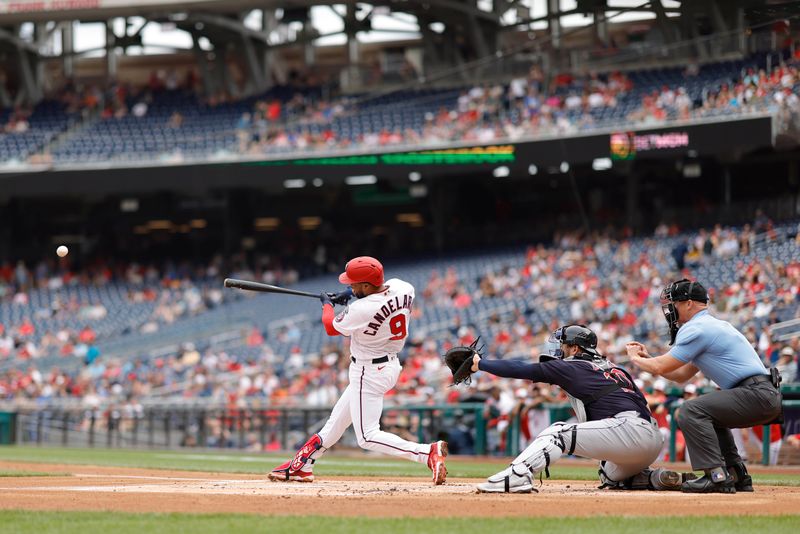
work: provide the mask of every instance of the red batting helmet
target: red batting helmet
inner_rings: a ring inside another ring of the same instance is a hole
[[[382,264],[377,259],[367,256],[352,258],[346,265],[345,270],[339,277],[339,281],[343,284],[349,285],[354,283],[367,282],[378,287],[382,286],[384,282],[384,273]]]

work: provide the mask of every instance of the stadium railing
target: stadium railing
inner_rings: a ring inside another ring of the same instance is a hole
[[[232,407],[215,404],[205,405],[187,405],[151,407],[132,412],[123,407],[89,408],[76,406],[27,408],[11,412],[3,412],[13,428],[13,444],[24,445],[79,447],[164,448],[186,447],[247,449],[261,452],[265,450],[292,450],[321,427],[330,411],[329,407],[300,407],[251,405],[247,407]],[[484,403],[459,403],[439,405],[386,406],[383,414],[408,413],[409,428],[414,429],[418,442],[431,442],[448,429],[456,418],[470,422],[472,445],[469,454],[486,454],[486,421],[483,415]]]
[[[776,341],[784,342],[794,338],[800,336],[800,319],[792,319],[790,320],[773,324],[769,326],[770,337]]]
[[[262,452],[266,450],[291,451],[324,423],[329,411],[329,407],[298,407],[261,405],[254,403],[246,407],[233,407],[216,404],[201,405],[188,403],[183,405],[145,407],[132,413],[123,407],[110,407],[104,410],[82,407],[40,407],[0,412],[0,436],[7,436],[3,444],[91,447],[99,446],[125,448],[232,448]],[[489,420],[484,416],[485,404],[477,401],[456,404],[387,406],[384,411],[384,418],[406,413],[408,417],[404,430],[413,434],[418,442],[431,442],[453,431],[459,421],[471,428],[468,448],[453,453],[481,455],[489,454]],[[520,453],[521,418],[518,412],[509,418],[505,438],[504,454],[512,458]],[[567,420],[572,415],[568,403],[548,403],[539,408],[549,413],[549,423]],[[800,433],[800,420],[795,417],[800,411],[800,400],[784,400],[784,410],[794,412],[786,418],[786,433]],[[677,424],[675,412],[681,404],[674,403],[670,408],[669,462],[677,461]],[[770,465],[770,426],[765,424],[761,446],[761,464]],[[800,383],[782,387],[784,394],[800,394]],[[343,442],[353,444],[353,438]]]

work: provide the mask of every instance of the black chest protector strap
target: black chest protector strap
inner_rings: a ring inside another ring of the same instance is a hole
[[[612,379],[612,382],[608,384],[592,395],[582,400],[585,405],[593,403],[602,397],[622,388],[618,381]],[[634,380],[628,371],[623,368],[614,366],[614,368],[624,373],[631,384],[634,384]],[[633,388],[638,390],[634,385]]]
[[[622,388],[617,382],[612,382],[590,396],[582,400],[586,406],[611,393]]]

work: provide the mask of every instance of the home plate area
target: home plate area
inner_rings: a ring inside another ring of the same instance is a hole
[[[313,483],[269,482],[264,476],[129,469],[98,468],[82,466],[70,475],[37,476],[0,479],[0,509],[62,510],[111,510],[133,512],[238,513],[305,515],[391,517],[483,517],[635,515],[655,515],[659,516],[728,514],[759,515],[783,514],[800,507],[800,487],[759,486],[755,493],[730,495],[693,495],[676,492],[637,492],[598,490],[594,481],[545,480],[536,494],[476,494],[475,485],[483,479],[451,478],[442,486],[433,486],[427,477],[322,477]]]
[[[328,496],[332,497],[368,495],[372,496],[397,494],[418,495],[451,494],[475,494],[475,484],[462,482],[449,482],[443,486],[434,486],[426,479],[383,480],[377,479],[326,479],[308,483],[286,482],[273,482],[263,479],[244,480],[240,479],[214,479],[99,475],[75,473],[74,477],[80,479],[81,485],[45,485],[24,488],[28,491],[33,491],[139,493],[163,493],[239,495],[290,496]],[[95,484],[85,484],[94,479]],[[0,487],[0,491],[12,489]]]

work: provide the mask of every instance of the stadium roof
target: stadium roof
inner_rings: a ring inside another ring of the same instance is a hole
[[[148,16],[168,14],[183,10],[189,11],[198,10],[226,13],[234,13],[247,10],[267,7],[270,3],[274,6],[309,5],[313,3],[309,1],[299,2],[288,0],[281,2],[266,2],[262,0],[175,0],[171,1],[157,0],[15,0],[11,2],[0,2],[0,23],[63,20],[104,20],[112,17],[127,16]]]
[[[494,2],[490,0],[374,0],[370,2],[359,2],[343,0],[109,0],[16,0],[0,2],[0,24],[60,20],[106,20],[113,17],[126,17],[139,16],[151,18],[182,12],[242,13],[254,9],[281,9],[342,4],[350,4],[362,6],[385,6],[394,11],[412,13],[418,12],[447,18],[447,11],[466,13],[479,19],[495,22],[501,25],[516,25],[546,20],[549,0],[511,0]],[[650,18],[654,10],[648,2],[636,0],[554,0],[562,16],[587,14],[597,9],[616,10],[628,10],[634,8]],[[678,12],[681,0],[661,0],[665,13]]]

